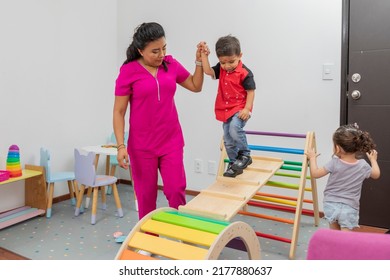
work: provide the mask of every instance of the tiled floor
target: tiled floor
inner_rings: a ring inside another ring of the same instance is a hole
[[[118,187],[124,212],[124,217],[120,218],[115,215],[115,205],[113,195],[107,196],[108,205],[105,211],[98,209],[97,222],[94,226],[90,224],[90,209],[78,217],[74,217],[74,210],[69,200],[54,204],[51,218],[41,217],[34,218],[13,226],[0,230],[0,246],[33,260],[113,260],[121,244],[115,242],[114,232],[122,232],[126,235],[137,222],[138,216],[134,206],[134,199],[132,187],[127,185],[119,185]],[[292,225],[275,222],[237,215],[233,220],[240,220],[252,225],[256,231],[291,238]],[[313,225],[313,217],[302,216],[298,242],[295,259],[302,260],[306,258],[308,241],[315,230],[321,227],[327,227],[326,221],[321,220],[318,228]],[[260,237],[261,255],[262,259],[271,260],[288,260],[290,244]],[[237,250],[225,248],[219,259],[247,259],[247,253]],[[158,202],[158,207],[167,207],[165,197],[160,192]],[[255,209],[266,214],[272,212],[264,209]],[[277,212],[282,217],[286,215],[291,218],[291,214]],[[188,200],[193,198],[188,196]]]

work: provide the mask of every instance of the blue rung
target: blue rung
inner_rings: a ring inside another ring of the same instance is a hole
[[[306,135],[304,134],[298,134],[286,133],[274,132],[250,131],[245,131],[247,135],[248,134],[258,135],[271,136],[288,137],[302,138],[306,138]]]
[[[264,146],[252,145],[248,145],[250,150],[257,150],[261,151],[278,152],[282,153],[299,154],[304,154],[304,150],[302,149],[283,148],[281,147]]]

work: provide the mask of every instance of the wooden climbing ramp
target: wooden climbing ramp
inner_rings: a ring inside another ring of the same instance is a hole
[[[305,153],[308,149],[316,149],[314,133],[300,134],[247,131],[248,140],[253,141],[256,137],[256,143],[250,143],[251,155],[254,162],[246,168],[243,173],[234,178],[224,177],[223,173],[228,162],[227,155],[222,142],[218,173],[215,182],[202,191],[185,205],[180,206],[178,210],[170,208],[161,208],[154,211],[140,220],[125,239],[117,254],[115,259],[161,259],[182,260],[217,259],[225,247],[239,248],[247,251],[249,259],[260,259],[260,245],[258,237],[269,238],[279,241],[291,243],[289,257],[294,258],[297,244],[301,214],[314,216],[314,224],[318,226],[319,220],[316,181],[308,175],[308,162]],[[251,226],[241,221],[230,222],[237,214],[275,221],[292,225],[291,237],[274,236],[260,232],[255,232]],[[271,144],[281,143],[280,138],[299,139],[300,143],[288,140],[290,147],[269,145],[264,145],[267,141],[259,140],[259,136],[273,139],[269,140]],[[293,218],[283,218],[278,215],[265,215],[260,211],[264,208],[291,213]],[[297,193],[294,197],[273,193],[271,189],[287,189]],[[152,253],[154,258],[138,254],[139,249]],[[303,206],[308,204],[312,206],[312,210],[305,209]],[[311,193],[311,199],[305,197],[305,193]],[[257,211],[250,210],[254,208],[261,209]]]

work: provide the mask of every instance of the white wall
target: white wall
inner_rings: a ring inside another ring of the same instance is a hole
[[[215,0],[211,1],[155,0],[99,0],[65,1],[35,0],[1,1],[0,18],[1,49],[0,57],[0,169],[4,169],[9,145],[16,144],[20,146],[22,163],[39,164],[39,147],[46,146],[51,150],[55,170],[73,169],[73,148],[105,142],[112,129],[112,111],[114,82],[135,27],[142,22],[157,21],[163,25],[167,34],[168,53],[172,54],[190,70],[194,69],[196,44],[203,39],[213,48],[218,37],[229,34],[237,36],[241,41],[243,53],[243,62],[254,71],[257,87],[253,116],[245,128],[252,130],[303,133],[315,131],[320,153],[319,164],[324,163],[331,155],[331,134],[339,123],[341,20],[341,2],[336,0],[274,0]],[[221,123],[215,120],[213,109],[217,83],[206,77],[202,94],[192,94],[183,89],[178,89],[176,101],[186,141],[185,162],[187,173],[188,189],[200,190],[215,181],[215,175],[207,174],[207,161],[219,161],[219,146],[222,133]],[[0,196],[7,195],[13,207],[22,202],[16,189],[4,191],[3,186],[0,190]],[[334,80],[322,80],[322,67],[323,63],[334,63]],[[194,173],[194,159],[203,159],[204,173]],[[60,185],[55,192],[55,196],[66,193],[66,185]],[[321,200],[324,180],[319,180]],[[218,62],[213,53],[210,57],[211,62]],[[127,172],[120,172],[120,177],[128,178]],[[1,212],[4,206],[2,198]]]
[[[142,22],[157,21],[165,28],[167,40],[167,52],[181,61],[192,72],[194,68],[195,51],[197,43],[202,40],[207,42],[213,51],[216,40],[223,35],[231,34],[240,38],[243,54],[243,61],[254,73],[257,86],[253,115],[245,128],[249,130],[285,132],[304,134],[309,131],[315,131],[318,148],[322,155],[319,159],[319,164],[324,163],[330,158],[332,152],[331,135],[339,123],[339,115],[341,39],[341,2],[336,0],[301,0],[297,1],[283,0],[215,0],[211,1],[205,0],[192,1],[172,0],[162,3],[158,0],[146,0],[134,1],[118,0],[118,61],[123,62],[124,52],[130,41],[134,28]],[[185,154],[185,161],[188,179],[188,188],[198,190],[206,187],[215,181],[215,176],[207,174],[207,162],[210,160],[218,162],[220,154],[219,147],[222,134],[221,123],[215,120],[213,108],[217,86],[217,82],[206,77],[201,95],[193,94],[183,89],[178,90],[176,100],[186,141]],[[325,62],[334,64],[334,80],[322,80],[322,66]],[[194,173],[194,159],[202,159],[204,164],[204,173]],[[282,147],[289,147],[291,139],[280,139]],[[324,180],[319,180],[321,201]],[[218,61],[213,52],[210,57],[212,64]]]
[[[112,130],[112,110],[114,81],[116,73],[116,1],[74,0],[33,0],[5,1],[1,0],[0,15],[0,32],[1,36],[0,69],[0,169],[5,169],[8,149],[10,145],[17,144],[20,149],[22,164],[39,164],[39,150],[42,145],[50,149],[53,163],[53,169],[60,171],[73,169],[73,148],[83,146],[104,143]],[[11,205],[15,207],[23,203],[23,192],[17,192],[20,187],[11,186],[16,193],[8,191],[0,193],[1,200],[0,211]],[[58,184],[55,190],[54,197],[66,193],[66,184]]]

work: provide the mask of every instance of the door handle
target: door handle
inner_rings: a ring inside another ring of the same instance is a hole
[[[353,92],[352,90],[351,97],[352,99],[356,100],[360,99],[361,95],[360,91],[356,90],[354,90]]]

